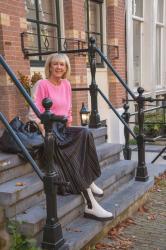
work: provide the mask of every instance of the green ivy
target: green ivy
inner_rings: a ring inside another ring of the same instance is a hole
[[[11,246],[9,250],[40,250],[40,248],[36,247],[36,240],[32,239],[27,239],[24,235],[19,232],[20,225],[21,224],[15,221],[9,221],[8,224],[8,229],[11,236]]]
[[[144,132],[145,136],[150,137],[155,137],[161,134],[166,134],[166,124],[156,124],[158,123],[163,123],[164,121],[164,114],[160,112],[157,113],[145,114],[144,119],[145,125],[144,123]],[[137,135],[139,131],[138,126],[139,125],[135,125],[134,130],[135,134]],[[146,124],[147,123],[152,123],[150,124]],[[154,122],[155,124],[153,124]]]

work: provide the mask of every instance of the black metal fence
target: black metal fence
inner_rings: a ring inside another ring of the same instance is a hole
[[[158,99],[151,98],[147,97],[149,98],[146,98],[143,104],[144,104],[142,108],[141,115],[143,117],[142,128],[142,132],[144,135],[144,139],[145,143],[153,143],[153,142],[166,140],[166,112],[165,99],[161,99],[157,98]],[[139,127],[138,111],[131,113],[129,111],[129,106],[126,102],[123,107],[124,107],[124,112],[122,115],[128,124],[132,124],[133,128],[137,136],[140,132]],[[130,158],[131,160],[131,154],[132,150],[130,146],[130,137],[128,132],[125,128],[124,134],[125,132],[125,143],[123,151],[124,153],[124,158],[129,160]],[[163,147],[163,148],[158,154],[152,161],[151,163],[153,163],[165,152],[166,148],[166,147]],[[147,104],[146,99],[151,103],[153,104]],[[157,105],[158,102],[162,102],[162,105]],[[127,100],[131,102],[133,100]],[[135,109],[138,109],[137,105]]]

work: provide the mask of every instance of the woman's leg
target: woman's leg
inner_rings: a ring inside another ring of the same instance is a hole
[[[85,200],[86,206],[85,204],[85,209],[84,216],[88,218],[90,218],[101,221],[105,221],[113,219],[113,215],[112,213],[107,211],[99,205],[100,204],[96,201],[90,188],[89,188],[82,192],[82,193]]]

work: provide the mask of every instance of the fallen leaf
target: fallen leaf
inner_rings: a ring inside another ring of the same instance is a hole
[[[111,250],[112,249],[112,245],[103,243],[97,243],[95,246],[95,248],[100,250],[101,249],[108,249],[106,250],[110,249]]]
[[[25,184],[26,183],[20,182],[16,182],[16,186],[24,186]]]
[[[125,221],[126,224],[129,225],[131,224],[136,225],[136,221],[135,223],[134,219],[130,218],[127,218]],[[148,210],[144,208],[144,211],[146,211]]]
[[[157,216],[156,214],[151,214],[147,216],[147,219],[150,220],[156,220]]]
[[[80,229],[76,228],[66,228],[66,231],[75,232],[82,232]]]
[[[146,213],[150,210],[143,205],[142,206],[138,208],[138,212],[142,213],[140,214]]]
[[[160,212],[159,215],[166,217],[166,212]]]

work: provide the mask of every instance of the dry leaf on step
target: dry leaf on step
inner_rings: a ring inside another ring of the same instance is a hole
[[[147,219],[150,220],[156,220],[157,215],[155,214],[151,214],[147,216]]]
[[[16,186],[24,186],[25,184],[26,183],[20,182],[16,182]]]

